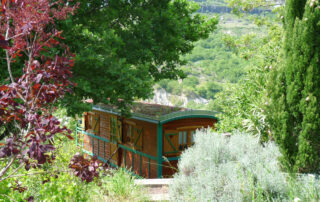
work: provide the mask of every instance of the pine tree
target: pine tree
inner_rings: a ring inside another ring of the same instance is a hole
[[[269,92],[271,100],[268,111],[269,119],[275,141],[280,145],[283,155],[284,165],[296,171],[303,172],[320,172],[320,68],[320,5],[318,1],[312,0],[287,0],[286,5],[284,22],[285,36],[283,50],[283,65],[273,72],[270,82]]]

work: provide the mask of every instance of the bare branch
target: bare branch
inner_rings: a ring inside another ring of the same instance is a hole
[[[10,79],[12,83],[15,83],[13,77],[11,69],[11,58],[10,58],[8,50],[5,51],[6,53],[7,67]]]
[[[38,98],[43,87],[43,84],[42,84],[38,92],[36,97],[33,99],[31,109],[33,109],[34,105],[36,102]]]
[[[14,174],[21,169],[24,165],[24,163],[22,164],[7,176],[1,179],[0,178],[0,182],[6,180],[7,178],[11,178],[13,175]]]
[[[25,33],[21,33],[19,34],[18,34],[14,36],[8,38],[7,40],[10,40],[18,37],[24,34]]]
[[[0,176],[0,182],[1,180],[1,179],[3,176],[8,170],[16,159],[16,156],[13,156],[12,158],[2,170],[1,169]]]
[[[1,195],[6,197],[12,201],[17,202],[16,200],[5,194],[0,194]]]
[[[12,73],[11,66],[11,58],[9,54],[8,50],[5,50],[6,53],[7,67],[10,79],[12,83],[15,83]],[[7,24],[8,27],[6,33],[5,39],[8,40],[9,38],[9,31],[10,27],[9,20]],[[26,98],[25,100],[24,97],[17,91],[18,96],[25,102],[26,102]]]
[[[10,78],[12,83],[14,83],[14,80],[12,75],[11,66],[11,58],[10,58],[8,50],[5,51],[6,53],[7,67]],[[7,28],[5,36],[5,40],[8,40],[9,38],[10,22],[8,19],[7,24]]]
[[[64,171],[57,170],[59,171],[50,172],[46,171],[38,172],[30,173],[15,175],[10,176],[10,178],[13,178],[26,176],[35,175],[43,174],[54,173],[52,174],[56,173],[60,173],[64,172],[65,173],[70,172],[71,174],[71,171],[69,170],[62,170]]]

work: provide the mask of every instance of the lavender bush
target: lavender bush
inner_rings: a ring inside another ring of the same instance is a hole
[[[174,177],[174,182],[170,188],[170,196],[173,201],[288,201],[296,199],[307,200],[319,200],[319,181],[315,180],[313,181],[307,180],[308,176],[302,176],[298,178],[293,178],[281,170],[278,159],[281,155],[276,145],[272,142],[261,144],[258,137],[240,133],[235,133],[229,137],[206,130],[196,132],[195,140],[196,144],[182,154],[181,159],[178,165],[179,171]]]

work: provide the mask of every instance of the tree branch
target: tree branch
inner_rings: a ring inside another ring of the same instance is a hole
[[[11,82],[11,83],[15,83],[12,73],[11,66],[11,60],[8,50],[5,50],[6,54],[7,66],[8,71]],[[8,19],[7,26],[8,26],[6,31],[5,40],[9,40],[10,39],[9,36],[10,22]],[[25,102],[26,102],[26,101],[21,94],[17,91],[18,96]]]
[[[63,172],[65,173],[70,172],[71,174],[71,171],[69,170],[65,170],[59,171],[59,170],[57,171],[50,172],[46,171],[38,172],[30,173],[15,175],[10,176],[10,178],[22,177],[25,176],[36,175],[41,174],[52,173],[56,173],[58,174]]]
[[[24,34],[25,33],[21,33],[14,36],[10,37],[9,36],[7,40],[10,40],[18,37]]]
[[[18,202],[9,196],[5,194],[0,194],[1,195],[6,197],[12,201]]]
[[[8,161],[10,162],[1,170],[0,175],[0,182],[1,180],[1,179],[3,176],[8,170],[16,159],[16,156],[12,156],[14,157],[10,160],[12,161]]]
[[[8,72],[12,83],[14,83],[14,80],[12,75],[11,66],[11,61],[8,50],[5,50],[6,54],[7,66]],[[8,18],[7,23],[7,28],[5,36],[5,39],[6,41],[9,40],[9,35],[10,25],[10,21]]]
[[[8,50],[5,51],[6,53],[7,67],[11,82],[14,83],[16,82],[14,81],[11,69],[11,58],[10,58]],[[25,102],[26,102],[26,98],[25,100],[24,98],[17,90],[17,95]]]
[[[0,182],[3,181],[8,178],[12,177],[13,175],[14,174],[19,170],[21,169],[24,164],[25,163],[22,164],[7,176],[1,179],[0,178]]]

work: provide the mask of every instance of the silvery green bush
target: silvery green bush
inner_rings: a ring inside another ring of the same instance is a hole
[[[320,200],[320,184],[319,175],[311,174],[297,174],[297,175],[294,179],[290,179],[289,184],[290,190],[289,188],[288,198],[292,199],[294,199],[290,201],[306,201],[319,202]]]
[[[174,177],[174,181],[170,188],[170,196],[173,201],[288,201],[298,199],[318,199],[317,192],[319,192],[319,183],[311,182],[304,176],[292,179],[287,173],[282,172],[278,160],[281,155],[276,145],[271,142],[261,144],[258,137],[246,134],[238,133],[234,134],[229,137],[207,130],[197,131],[195,138],[195,145],[184,152],[178,165],[179,171]],[[311,190],[312,196],[308,195]]]

